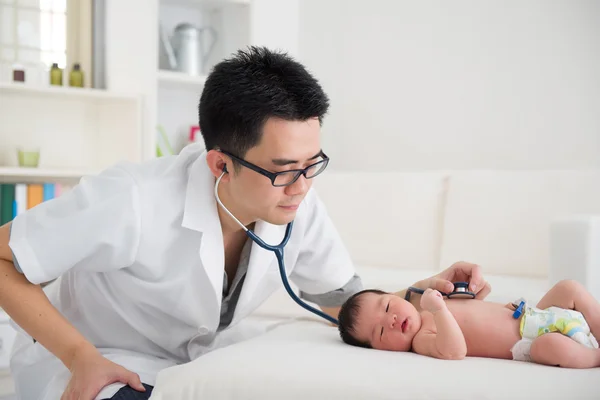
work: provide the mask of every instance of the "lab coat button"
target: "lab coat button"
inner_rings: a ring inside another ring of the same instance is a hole
[[[208,333],[210,331],[205,327],[201,327],[202,328],[199,328],[198,332],[200,333],[198,334],[204,335]]]

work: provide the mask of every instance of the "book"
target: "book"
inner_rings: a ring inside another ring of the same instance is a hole
[[[55,184],[51,183],[45,183],[43,186],[43,201],[52,200],[55,196]]]
[[[44,194],[44,189],[43,185],[39,184],[28,184],[27,187],[27,209],[30,209],[43,202]]]
[[[2,187],[0,195],[0,225],[3,225],[11,221],[12,221],[14,213],[15,191],[15,186],[16,185],[12,184],[5,183],[0,185]]]
[[[13,218],[23,213],[27,210],[27,184],[23,183],[17,183],[15,186],[15,208],[13,214]]]

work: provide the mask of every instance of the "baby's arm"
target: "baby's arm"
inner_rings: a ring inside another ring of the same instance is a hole
[[[467,353],[467,348],[464,336],[456,320],[449,310],[440,293],[429,288],[424,294],[421,300],[421,306],[425,310],[422,315],[422,326],[419,332],[415,336],[412,344],[414,352],[425,355],[437,358],[453,360],[463,359]]]

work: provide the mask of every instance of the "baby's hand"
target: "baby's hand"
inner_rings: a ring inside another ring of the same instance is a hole
[[[436,313],[436,312],[446,308],[446,303],[445,303],[441,294],[439,291],[428,288],[423,294],[421,298],[420,304],[423,309],[428,311],[432,313]]]

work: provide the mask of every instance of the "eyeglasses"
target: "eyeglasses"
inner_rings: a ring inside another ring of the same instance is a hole
[[[322,160],[319,161],[303,169],[296,169],[279,172],[271,172],[244,160],[224,150],[218,150],[227,155],[238,162],[242,165],[270,179],[273,186],[278,187],[288,186],[294,183],[302,174],[307,179],[313,178],[323,172],[326,168],[330,159],[322,152],[321,153]]]

